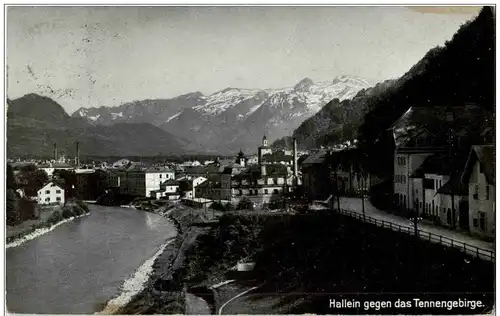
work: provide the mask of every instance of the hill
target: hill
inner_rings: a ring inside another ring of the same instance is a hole
[[[433,48],[415,65],[405,74],[397,80],[384,82],[370,89],[360,91],[353,99],[340,102],[333,100],[324,107],[318,114],[307,120],[293,132],[301,146],[310,148],[356,138],[373,163],[369,166],[371,170],[380,173],[387,172],[392,164],[392,135],[386,133],[391,124],[412,106],[455,106],[470,103],[476,104],[490,111],[494,110],[495,76],[495,45],[494,14],[491,7],[485,7],[475,19],[463,25],[452,38],[442,47]]]
[[[52,157],[53,143],[57,143],[60,153],[69,156],[75,155],[75,142],[80,141],[80,152],[82,156],[131,155],[164,155],[184,153],[190,149],[189,145],[186,141],[150,124],[142,124],[124,123],[107,126],[91,125],[81,118],[70,117],[59,104],[49,98],[33,94],[29,94],[18,99],[8,100],[7,119],[7,157],[37,156],[42,157]]]

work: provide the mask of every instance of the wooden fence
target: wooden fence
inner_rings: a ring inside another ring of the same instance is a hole
[[[418,234],[421,239],[440,244],[446,246],[455,248],[460,250],[467,254],[475,256],[479,258],[495,262],[495,255],[494,251],[477,247],[469,244],[436,234],[418,229]],[[412,227],[404,226],[387,221],[381,220],[355,212],[347,210],[340,210],[341,214],[361,220],[365,219],[367,223],[373,224],[380,227],[392,229],[394,231],[403,232],[409,234],[414,234],[416,230]]]

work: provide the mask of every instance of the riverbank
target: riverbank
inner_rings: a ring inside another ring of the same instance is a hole
[[[74,219],[88,215],[90,212],[87,205],[85,203],[78,201],[72,201],[74,202],[69,202],[64,206],[54,206],[50,209],[43,212],[38,220],[30,220],[15,226],[7,226],[6,231],[6,248],[16,247],[51,231],[57,227],[67,222],[74,220]]]
[[[140,289],[123,301],[110,301],[107,307],[99,314],[184,314],[186,310],[186,302],[192,302],[193,298],[186,290],[178,272],[182,267],[185,260],[185,253],[195,242],[198,237],[206,233],[208,228],[191,226],[195,223],[206,222],[211,218],[202,210],[192,209],[180,204],[153,208],[154,213],[167,217],[175,226],[177,233],[176,237],[165,244],[151,260],[148,271],[145,275],[147,279],[145,282],[137,282],[136,286]],[[202,301],[196,300],[196,306],[204,305]],[[202,307],[207,310],[208,305]],[[194,308],[188,308],[191,312]]]

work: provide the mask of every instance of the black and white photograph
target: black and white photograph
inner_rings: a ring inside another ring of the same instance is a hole
[[[495,133],[496,119],[496,5],[338,4],[55,4],[41,4],[4,4],[4,93],[5,139],[4,148],[5,314],[141,315],[145,314],[238,315],[309,314],[324,315],[495,315],[496,165]]]

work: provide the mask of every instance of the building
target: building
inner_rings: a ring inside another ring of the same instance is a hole
[[[306,193],[310,200],[317,200],[327,198],[331,193],[331,181],[329,175],[329,167],[327,163],[328,150],[321,150],[308,156],[302,163],[302,181],[305,194]]]
[[[37,200],[40,205],[44,205],[57,204],[63,205],[65,202],[65,193],[63,188],[53,181],[50,181],[41,188],[37,193]]]
[[[207,180],[207,179],[208,178],[199,176],[194,178],[193,178],[190,183],[190,187],[192,188],[191,193],[192,191],[191,195],[193,198],[196,197],[196,187],[201,184]]]
[[[167,180],[175,179],[175,171],[169,168],[163,167],[154,167],[146,168],[139,166],[132,166],[126,169],[115,170],[116,177],[119,177],[120,193],[122,194],[134,196],[151,197],[151,191],[160,190],[160,184]]]
[[[59,170],[64,170],[71,171],[75,170],[74,166],[64,163],[50,163],[46,164],[41,164],[37,166],[39,170],[44,170],[50,178],[54,175],[54,171]]]
[[[438,218],[440,224],[453,229],[458,229],[466,231],[469,231],[469,215],[468,192],[467,186],[464,185],[461,181],[461,176],[463,171],[463,167],[453,171],[450,176],[450,178],[442,187],[438,189],[437,193],[439,196],[440,204],[439,202],[440,210]]]
[[[180,185],[179,181],[172,179],[170,179],[165,181],[160,184],[160,189],[156,190],[152,190],[151,193],[150,197],[157,199],[164,198],[170,200],[177,200],[181,197],[180,190]]]
[[[412,107],[399,118],[389,129],[393,135],[395,144],[394,165],[393,197],[395,206],[402,210],[416,210],[417,197],[412,194],[417,191],[412,184],[419,185],[419,180],[412,181],[411,176],[423,163],[427,157],[436,154],[448,152],[451,158],[450,151],[457,151],[466,148],[481,138],[482,124],[491,114],[474,105],[442,107]],[[435,204],[433,214],[436,216]],[[432,214],[432,202],[430,208]],[[423,204],[424,210],[427,205]],[[419,200],[417,205],[421,205]]]
[[[194,188],[195,192],[195,199],[201,198],[215,200],[231,200],[231,174],[226,171],[226,173],[212,174],[208,175],[205,181],[204,181],[199,184]]]
[[[472,146],[461,178],[462,182],[468,185],[469,215],[469,228],[471,233],[478,236],[489,238],[494,238],[495,234],[495,220],[496,216],[495,205],[495,147],[492,145],[484,145],[482,146]]]
[[[243,198],[247,198],[258,204],[262,204],[270,202],[273,198],[281,198],[283,192],[288,192],[289,188],[292,184],[292,180],[287,181],[288,179],[288,174],[286,166],[280,165],[265,165],[264,170],[258,166],[252,166],[244,172],[232,177],[231,184],[231,200],[234,204],[238,202]]]
[[[330,178],[333,179],[333,189],[338,191],[340,195],[345,195],[350,196],[359,194],[362,187],[366,190],[371,186],[371,177],[369,173],[363,171],[362,153],[355,147],[333,150],[329,150],[328,158],[329,160]],[[338,184],[335,187],[335,178]]]
[[[464,166],[464,159],[462,154],[458,153],[451,157],[447,153],[429,155],[417,170],[410,176],[412,201],[409,209],[416,210],[422,217],[431,219],[437,223],[452,228],[467,228],[463,225],[464,219],[468,217],[464,212],[464,207],[467,208],[467,196],[460,181],[460,176]]]

